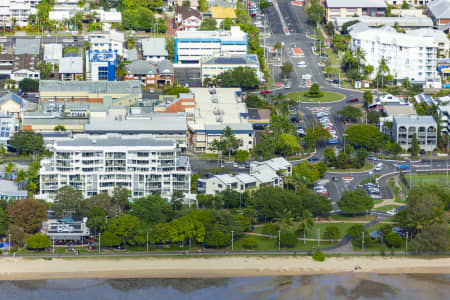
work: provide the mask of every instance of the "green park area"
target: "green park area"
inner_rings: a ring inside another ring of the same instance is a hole
[[[309,97],[305,95],[309,92],[307,91],[297,91],[299,92],[294,92],[287,94],[287,97],[292,100],[296,101],[305,102],[332,102],[342,100],[344,99],[344,95],[339,93],[332,92],[326,91],[320,91],[324,94],[320,97]]]
[[[339,169],[334,169],[330,168],[329,171],[331,173],[335,172],[336,173],[344,173],[357,172],[361,172],[370,170],[373,168],[373,164],[366,162],[362,168],[357,169],[357,168]]]
[[[446,184],[447,180],[447,176],[445,172],[441,173],[433,173],[413,174],[412,177],[412,183],[413,185],[420,184],[424,184],[426,185],[431,184],[435,184],[440,186],[444,186]],[[405,177],[408,182],[409,185],[410,182],[410,178],[409,174],[405,174]]]

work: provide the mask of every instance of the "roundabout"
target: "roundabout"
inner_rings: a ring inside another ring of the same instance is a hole
[[[328,91],[322,91],[320,92],[324,94],[320,97],[309,97],[305,95],[309,92],[307,91],[295,91],[297,92],[292,92],[285,95],[289,98],[289,99],[300,102],[308,103],[325,102],[336,102],[344,100],[346,98],[345,95],[340,93]]]

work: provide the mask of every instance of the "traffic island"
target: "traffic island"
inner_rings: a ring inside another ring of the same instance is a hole
[[[296,92],[288,93],[286,96],[290,99],[296,101],[307,103],[324,102],[334,102],[341,101],[345,99],[344,95],[339,93],[327,91],[320,91],[323,95],[320,97],[307,97],[308,91],[298,91]]]

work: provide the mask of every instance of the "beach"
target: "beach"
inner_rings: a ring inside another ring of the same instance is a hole
[[[309,257],[302,256],[298,257],[240,256],[228,257],[198,257],[191,258],[163,257],[140,257],[132,258],[128,257],[88,258],[54,258],[50,259],[10,257],[0,259],[0,280],[27,280],[69,278],[191,278],[257,276],[302,275],[344,273],[352,272],[357,273],[402,274],[423,273],[450,274],[450,258],[370,257],[328,257],[325,262],[318,262]]]

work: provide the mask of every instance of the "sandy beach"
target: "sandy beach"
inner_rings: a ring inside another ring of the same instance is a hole
[[[72,258],[34,259],[17,257],[0,259],[0,280],[24,280],[62,278],[127,278],[150,277],[166,278],[184,277],[188,278],[256,276],[289,275],[356,272],[361,273],[382,273],[386,274],[407,273],[450,273],[450,258],[428,258],[384,257],[335,257],[327,258],[325,262],[316,262],[310,257],[243,257],[163,258],[128,258],[124,257],[96,258]],[[355,266],[361,267],[355,271]]]

